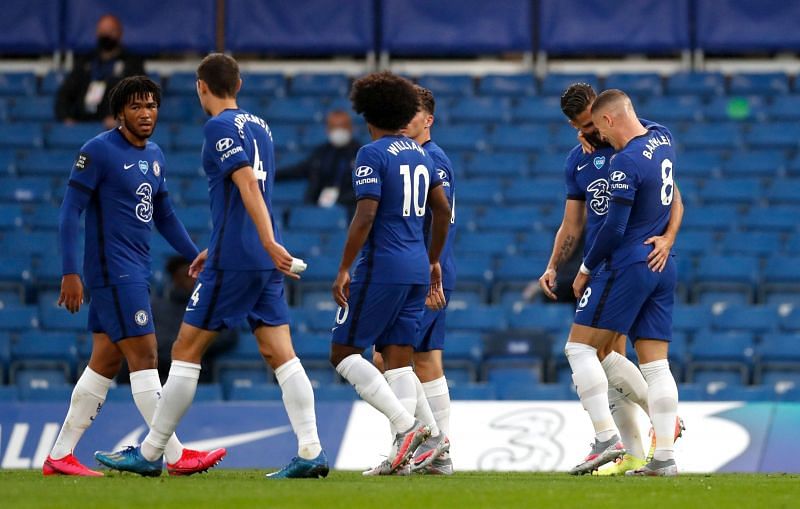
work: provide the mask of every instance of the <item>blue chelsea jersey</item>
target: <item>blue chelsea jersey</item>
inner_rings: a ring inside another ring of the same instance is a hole
[[[455,204],[455,179],[451,162],[443,150],[431,140],[423,144],[423,148],[428,152],[434,163],[436,172],[442,181],[442,187],[448,199],[451,209],[451,220],[447,240],[440,257],[440,263],[442,270],[442,282],[444,290],[455,290],[456,276],[456,268],[454,252],[454,246],[457,222]],[[429,245],[431,229],[432,214],[429,208],[426,212],[425,225],[425,235],[426,245]]]
[[[247,212],[238,189],[231,177],[234,172],[245,167],[251,167],[261,188],[263,198],[271,218],[276,241],[282,241],[272,212],[271,199],[274,186],[275,168],[273,143],[270,128],[264,120],[240,109],[228,109],[207,121],[204,130],[204,143],[202,151],[203,168],[208,178],[212,220],[213,226],[208,255],[209,268],[244,271],[255,270],[270,270],[276,267],[262,246],[254,223]]]
[[[646,261],[653,247],[643,244],[647,238],[663,234],[669,222],[674,191],[674,169],[676,162],[673,136],[667,128],[658,124],[652,123],[646,126],[648,132],[634,138],[611,159],[609,171],[609,189],[612,201],[630,205],[632,209],[622,242],[610,257],[610,268],[616,269],[638,262]]]
[[[608,181],[608,166],[614,151],[612,147],[603,147],[589,154],[583,152],[582,148],[579,144],[569,152],[564,169],[567,199],[584,201],[587,215],[584,251],[584,256],[593,244],[599,230],[605,220],[605,216],[608,211],[609,198]]]
[[[152,142],[147,142],[143,148],[131,144],[117,128],[100,134],[83,145],[72,169],[69,181],[70,186],[87,193],[91,196],[86,212],[86,229],[84,253],[84,276],[88,287],[102,287],[119,284],[147,282],[151,272],[150,243],[153,225],[153,204],[156,196],[167,191],[164,170],[164,156],[159,146]]]
[[[359,255],[353,275],[353,282],[397,284],[430,284],[429,262],[423,231],[429,189],[442,184],[442,179],[435,170],[435,165],[428,153],[415,142],[401,135],[386,136],[363,147],[358,152],[353,177],[353,185],[357,199],[373,199],[379,202],[375,219],[368,238]]]

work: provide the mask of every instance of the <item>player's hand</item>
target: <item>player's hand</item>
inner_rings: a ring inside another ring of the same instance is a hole
[[[334,283],[332,289],[332,294],[335,301],[342,309],[346,308],[349,297],[350,275],[348,270],[340,270]]]
[[[208,251],[209,250],[205,249],[199,253],[195,259],[194,259],[189,267],[188,274],[191,277],[195,279],[198,277],[203,270],[208,257]]]
[[[588,284],[591,277],[590,275],[586,275],[579,271],[573,283],[573,289],[574,295],[576,299],[580,299],[582,296]]]
[[[654,272],[662,272],[664,269],[670,255],[671,249],[674,244],[674,239],[667,236],[654,236],[647,239],[644,244],[653,246],[653,250],[648,256],[648,267]]]
[[[581,131],[578,131],[577,137],[580,144],[582,148],[583,154],[589,154],[595,151],[595,147],[589,142]]]
[[[285,275],[293,279],[298,280],[300,279],[300,275],[291,271],[293,259],[292,255],[280,244],[276,242],[264,247],[270,256],[277,269]]]
[[[552,300],[557,300],[557,297],[553,290],[555,289],[556,285],[556,279],[557,273],[555,269],[548,268],[542,275],[539,279],[539,285],[543,291],[546,296]]]
[[[62,277],[61,290],[58,302],[58,306],[64,305],[65,308],[71,313],[77,313],[80,309],[83,299],[83,286],[79,274],[67,274]]]
[[[426,298],[426,306],[433,310],[442,310],[446,305],[446,299],[442,284],[442,273],[440,263],[430,264],[431,276],[431,282],[428,294]]]

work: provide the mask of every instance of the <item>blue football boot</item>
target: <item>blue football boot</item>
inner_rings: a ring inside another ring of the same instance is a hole
[[[285,466],[280,470],[266,475],[267,478],[273,479],[296,478],[315,478],[326,477],[329,472],[328,460],[323,450],[317,457],[311,460],[295,457]]]
[[[116,470],[136,473],[145,476],[156,477],[161,475],[163,461],[161,457],[153,461],[149,461],[142,456],[140,446],[129,446],[122,450],[114,452],[109,452],[97,451],[94,455],[96,460],[103,465]]]

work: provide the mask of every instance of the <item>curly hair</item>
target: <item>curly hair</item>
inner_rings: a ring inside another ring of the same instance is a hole
[[[561,108],[563,113],[571,120],[573,120],[590,106],[597,96],[591,85],[584,83],[574,83],[561,95]]]
[[[124,110],[125,106],[138,99],[144,99],[150,94],[158,107],[160,107],[161,99],[161,90],[158,84],[157,84],[147,76],[141,75],[124,78],[113,87],[109,93],[109,106],[110,112],[114,117],[118,117],[120,113]]]
[[[435,100],[432,92],[428,89],[419,85],[415,85],[419,98],[420,104],[420,108],[428,114],[433,115],[435,111]]]
[[[409,80],[386,71],[370,74],[355,81],[351,89],[350,98],[354,111],[363,116],[368,123],[382,129],[389,131],[396,131],[406,126],[415,115],[419,107],[419,99],[418,94],[414,86]]]

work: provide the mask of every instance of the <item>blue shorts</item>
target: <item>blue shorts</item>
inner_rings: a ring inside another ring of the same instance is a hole
[[[205,268],[200,275],[185,310],[184,322],[202,329],[214,331],[225,329],[236,328],[246,319],[253,331],[261,325],[275,326],[289,324],[289,312],[284,293],[283,276],[278,270],[249,271],[218,270]]]
[[[416,345],[419,328],[429,285],[351,283],[348,306],[337,310],[332,335],[333,343],[364,349],[374,345],[377,351],[388,345]]]
[[[418,343],[415,347],[415,352],[428,352],[434,350],[444,350],[446,326],[446,306],[444,309],[435,311],[425,307],[421,321],[418,336]],[[445,294],[446,302],[449,304],[451,292],[450,290],[445,290]]]
[[[574,323],[595,328],[611,330],[628,335],[632,342],[643,338],[670,341],[672,334],[672,316],[676,283],[676,268],[674,260],[670,257],[663,272],[654,272],[649,269],[646,262],[640,262],[615,270],[604,270],[593,276],[587,289],[578,303]]]
[[[132,283],[128,284],[94,288],[90,290],[90,304],[88,322],[88,328],[93,333],[105,333],[113,343],[124,339],[154,333],[154,327],[151,308],[149,288],[148,283]]]

